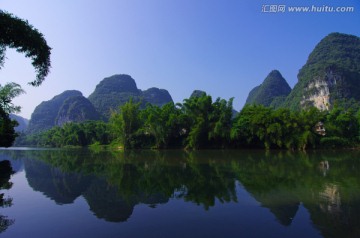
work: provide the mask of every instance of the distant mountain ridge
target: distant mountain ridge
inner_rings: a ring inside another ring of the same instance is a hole
[[[67,90],[47,101],[40,103],[35,109],[31,116],[26,132],[31,134],[47,130],[55,126],[61,126],[66,123],[71,122],[81,122],[89,120],[107,120],[110,116],[112,110],[118,110],[118,108],[132,98],[136,102],[141,101],[143,106],[148,103],[160,106],[172,101],[171,96],[167,90],[153,87],[144,91],[137,88],[135,81],[128,75],[123,74],[121,75],[113,75],[102,80],[96,87],[94,91],[88,98],[84,97],[80,91],[74,90]]]
[[[47,101],[44,101],[37,106],[31,116],[28,127],[27,132],[30,133],[35,133],[49,129],[56,125],[55,123],[58,113],[64,102],[64,101],[70,97],[78,96],[82,96],[82,92],[75,90],[67,90],[60,94]]]
[[[298,110],[312,106],[316,107],[322,110],[329,110],[335,103],[352,100],[360,103],[360,37],[339,33],[331,33],[320,41],[309,55],[307,62],[300,70],[298,76],[298,82],[292,90],[289,85],[278,70],[271,71],[261,84],[253,88],[247,97],[246,104],[260,104],[276,108],[283,107]],[[143,91],[137,88],[136,82],[131,76],[124,74],[118,74],[102,79],[87,99],[79,91],[73,90],[66,91],[50,100],[43,102],[37,106],[31,117],[27,131],[31,133],[49,129],[54,126],[73,121],[79,122],[86,120],[109,119],[111,112],[117,109],[131,98],[136,102],[141,102],[142,107],[149,103],[161,106],[169,102],[173,102],[172,97],[166,89],[152,88]],[[204,92],[196,89],[191,96],[201,96]]]
[[[141,102],[143,106],[147,103],[150,103],[154,105],[161,106],[169,102],[173,102],[172,98],[168,91],[164,89],[160,89],[153,87],[144,91],[137,88],[135,81],[131,76],[124,74],[118,74],[103,79],[96,87],[94,91],[88,98],[92,103],[100,114],[107,119],[110,117],[111,111],[118,110],[119,106],[123,105],[131,98],[136,102]]]
[[[15,126],[15,131],[18,132],[22,132],[26,131],[27,128],[29,123],[29,120],[20,116],[14,114],[10,114],[10,118],[17,121],[19,125],[16,128]]]

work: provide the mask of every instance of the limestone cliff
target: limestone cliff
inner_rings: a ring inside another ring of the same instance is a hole
[[[333,106],[335,102],[342,102],[354,99],[360,102],[360,37],[337,33],[332,33],[319,42],[309,56],[306,63],[299,72],[298,77],[298,82],[286,100],[284,106],[297,110],[311,106],[315,106],[321,110],[329,110]]]

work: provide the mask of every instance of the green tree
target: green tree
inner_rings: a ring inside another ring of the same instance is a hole
[[[90,121],[82,123],[87,145],[92,144],[97,142],[102,145],[104,145],[109,144],[110,140],[110,131],[109,124],[106,123],[102,121]]]
[[[199,97],[190,97],[189,99],[185,99],[183,104],[183,108],[184,112],[189,119],[190,125],[190,130],[188,136],[186,140],[186,148],[191,149],[198,149],[208,145],[208,141],[209,137],[208,135],[209,131],[209,116],[212,110],[212,100],[211,96],[205,93]]]
[[[8,83],[3,86],[2,87],[0,83],[0,138],[1,136],[0,142],[0,146],[7,147],[11,147],[17,135],[14,128],[19,124],[15,121],[10,119],[9,114],[11,113],[20,111],[20,107],[16,106],[12,103],[12,99],[17,96],[24,92],[18,84],[12,83]]]
[[[167,134],[166,119],[165,119],[161,108],[157,106],[149,104],[147,104],[145,109],[141,111],[140,116],[143,119],[144,123],[142,126],[142,133],[148,135],[146,134],[150,135],[154,138],[155,142],[155,148],[160,148],[165,147]]]
[[[359,124],[357,116],[355,110],[352,108],[345,109],[336,105],[335,105],[333,109],[326,115],[326,119],[324,124],[326,131],[326,135],[321,141],[323,146],[328,147],[346,147],[354,145],[354,143],[358,142],[359,128]]]
[[[320,122],[324,122],[324,112],[322,112],[318,109],[314,107],[310,107],[310,108],[303,110],[296,116],[297,120],[298,127],[295,128],[293,135],[296,139],[297,144],[297,148],[304,150],[311,146],[313,148],[314,148],[319,144],[320,136],[315,130],[315,126]]]
[[[230,134],[232,125],[233,105],[232,107],[233,101],[232,97],[228,102],[224,99],[217,98],[215,102],[212,104],[212,108],[211,113],[209,118],[210,122],[209,138],[215,146],[219,146],[223,147],[229,144],[230,140]]]
[[[256,146],[254,147],[263,146],[269,149],[271,145],[271,141],[270,137],[271,131],[268,131],[268,128],[271,122],[272,116],[272,109],[261,105],[246,105],[237,116],[234,121],[234,124],[231,131],[231,136],[234,141],[238,144],[248,146]]]
[[[289,148],[289,149],[294,147],[294,135],[293,137],[294,131],[297,125],[295,118],[290,110],[285,108],[281,108],[277,110],[272,110],[270,115],[271,119],[266,131],[267,131],[269,139],[269,143],[274,147],[283,148]]]
[[[276,110],[259,105],[246,105],[235,119],[231,131],[231,136],[232,138],[238,146],[265,147],[266,149],[275,148],[298,149],[302,149],[304,150],[310,146],[315,147],[319,142],[319,135],[316,134],[315,129],[315,125],[323,119],[323,114],[315,108],[311,108],[301,112],[293,111],[284,108],[280,108]]]
[[[24,93],[25,91],[21,88],[19,84],[13,83],[8,83],[3,86],[2,87],[0,83],[0,106],[4,111],[4,112],[8,114],[13,113],[19,112],[21,108],[19,107],[21,106],[16,106],[12,103],[12,99]]]
[[[42,34],[35,28],[26,21],[16,17],[9,13],[0,10],[0,69],[4,63],[6,47],[13,48],[17,50],[18,52],[23,53],[32,60],[32,64],[36,71],[36,79],[29,83],[34,86],[39,86],[43,81],[48,74],[51,64],[50,58],[51,50]]]
[[[123,106],[120,107],[120,113],[114,113],[111,115],[110,122],[113,129],[114,137],[119,139],[125,149],[130,149],[136,147],[138,142],[137,140],[138,130],[140,129],[141,123],[139,114],[140,112],[140,103],[134,103],[131,98],[130,101],[126,102]]]
[[[143,134],[152,136],[154,140],[154,148],[166,148],[173,145],[179,145],[182,138],[183,130],[185,126],[185,118],[181,110],[178,106],[171,102],[166,104],[161,107],[151,104],[147,104],[146,108],[141,111],[140,115],[142,119],[143,123],[141,129]]]
[[[347,138],[350,140],[354,140],[357,138],[359,129],[356,114],[354,110],[350,108],[347,110],[343,109],[345,108],[336,107],[336,106],[327,114],[326,119],[325,125],[327,129],[327,132],[329,136],[336,136],[340,137]]]
[[[6,47],[13,48],[19,52],[25,54],[25,56],[31,58],[33,67],[35,68],[36,74],[36,79],[29,83],[34,86],[39,86],[48,74],[51,64],[50,60],[51,48],[47,45],[46,41],[41,33],[27,22],[1,10],[0,11],[0,69],[4,64]],[[13,83],[9,83],[2,87],[0,85],[0,105],[1,109],[0,118],[0,139],[0,146],[11,146],[15,140],[16,134],[13,127],[17,125],[17,124],[9,119],[9,113],[19,111],[21,107],[15,106],[10,102],[13,98],[24,92],[18,84]]]
[[[198,149],[208,147],[224,147],[230,143],[230,134],[232,122],[232,117],[233,109],[232,104],[233,100],[232,98],[228,101],[218,98],[213,103],[211,96],[206,94],[204,91],[199,95],[190,97],[189,99],[185,99],[182,108],[184,116],[188,119],[182,121],[187,122],[187,126],[183,125],[185,130],[188,130],[188,134],[185,143],[187,149]]]
[[[9,114],[5,113],[5,112],[0,106],[0,147],[8,147],[12,146],[13,143],[17,135],[14,128],[15,127],[19,124],[15,121],[10,119]]]

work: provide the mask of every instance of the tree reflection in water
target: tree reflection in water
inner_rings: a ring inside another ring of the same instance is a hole
[[[12,187],[12,183],[10,182],[10,178],[13,173],[14,173],[11,166],[10,162],[7,160],[3,160],[5,161],[0,161],[0,190],[6,189],[10,189]],[[0,233],[4,232],[8,227],[14,223],[14,220],[10,219],[7,218],[7,217],[0,214]],[[4,198],[4,193],[0,193],[0,208],[6,207],[10,207],[12,204],[12,199],[10,198]]]
[[[237,197],[236,188],[238,181],[253,198],[270,211],[283,226],[290,226],[301,205],[308,210],[313,224],[326,237],[334,237],[338,236],[353,237],[360,233],[360,166],[359,152],[330,153],[318,151],[309,153],[248,151],[201,151],[188,153],[181,151],[160,151],[104,152],[92,153],[88,151],[61,150],[59,151],[31,151],[23,152],[26,174],[29,184],[36,190],[42,192],[59,204],[72,203],[78,196],[83,196],[89,205],[92,212],[99,218],[114,222],[124,222],[131,216],[135,206],[139,204],[146,204],[151,207],[167,202],[171,199],[179,199],[200,205],[207,210],[219,203],[241,202],[242,197]]]

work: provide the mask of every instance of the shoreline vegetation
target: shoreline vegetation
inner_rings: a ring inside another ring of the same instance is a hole
[[[341,148],[357,148],[359,144],[360,113],[358,104],[349,104],[342,106],[336,104],[330,111],[321,111],[313,107],[300,111],[296,111],[285,108],[276,109],[259,105],[246,105],[239,113],[235,114],[232,105],[233,98],[228,100],[217,98],[214,102],[210,96],[205,93],[199,96],[187,98],[182,104],[168,103],[161,107],[149,104],[144,109],[140,107],[141,102],[135,102],[131,99],[117,110],[112,112],[109,121],[89,121],[81,123],[68,123],[37,134],[20,134],[13,146],[60,147],[61,148],[88,147],[93,150],[99,150],[104,147],[114,150],[143,149],[183,149],[188,150],[211,149],[274,149],[297,150]]]

